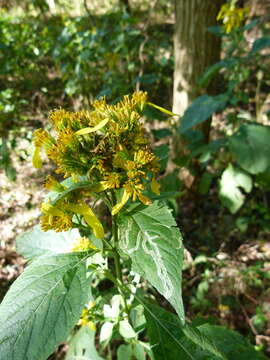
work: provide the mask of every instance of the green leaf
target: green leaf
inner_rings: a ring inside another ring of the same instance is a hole
[[[27,259],[32,259],[41,256],[45,254],[50,254],[63,253],[70,252],[76,241],[80,236],[79,230],[75,229],[65,232],[56,232],[52,230],[45,232],[42,231],[39,226],[35,226],[32,230],[27,231],[17,238],[16,242],[17,246],[17,252],[24,256]]]
[[[192,104],[188,108],[185,112],[181,120],[180,126],[178,130],[181,135],[193,127],[205,121],[212,116],[212,114],[225,108],[228,100],[227,96],[223,94],[216,96],[211,96],[205,95],[201,96],[194,100]]]
[[[255,40],[252,47],[251,54],[252,54],[261,50],[265,48],[266,47],[270,47],[270,37],[262,37],[260,38]]]
[[[223,172],[220,183],[219,195],[223,205],[227,207],[233,214],[237,212],[243,204],[245,199],[245,196],[240,189],[241,188],[245,190],[248,194],[252,188],[252,180],[250,176],[246,173],[240,169],[236,168],[230,163],[224,172]]]
[[[182,325],[178,317],[171,313],[155,305],[145,304],[146,328],[150,341],[155,360],[174,360],[178,359],[189,360],[197,360],[188,349],[182,344],[181,337],[183,333],[181,329]]]
[[[226,68],[230,68],[235,65],[239,62],[239,60],[234,58],[227,58],[229,59],[225,59],[218,62],[206,69],[206,70],[203,74],[199,79],[198,84],[199,87],[207,87],[210,82],[212,79],[221,69]]]
[[[160,171],[164,171],[166,169],[168,161],[169,155],[169,149],[168,145],[163,144],[163,145],[158,146],[155,148],[154,149],[154,154],[158,157],[160,166]]]
[[[213,341],[213,342],[218,349],[222,350],[228,360],[245,360],[249,359],[256,360],[266,360],[266,357],[261,353],[255,350],[253,346],[240,334],[234,331],[228,329],[224,327],[215,325],[204,324],[198,327],[201,333],[203,334]],[[197,360],[205,360],[207,352],[201,351],[198,347],[194,354],[196,359]],[[217,357],[211,358],[211,360],[218,359]]]
[[[117,360],[132,360],[132,348],[131,344],[123,344],[119,346],[117,350]]]
[[[99,356],[95,347],[95,331],[91,330],[88,326],[82,326],[76,333],[72,338],[70,342],[69,341],[69,346],[68,351],[66,355],[65,360],[102,360],[103,358]]]
[[[135,332],[130,324],[127,319],[126,319],[119,321],[119,331],[121,335],[125,338],[132,338],[136,337],[136,332]]]
[[[86,176],[80,176],[77,182],[73,181],[74,180],[70,177],[61,182],[61,185],[64,185],[67,189],[61,192],[51,191],[48,194],[45,199],[47,202],[51,202],[52,204],[53,205],[66,196],[71,192],[79,189],[88,188],[90,189],[90,187],[96,185],[88,181]]]
[[[0,316],[1,320],[0,331],[0,359],[3,360],[45,360],[54,351],[58,344],[66,339],[78,320],[89,295],[89,281],[86,276],[86,259],[78,253],[47,256],[40,257],[29,265],[18,279],[13,283],[0,306]]]
[[[265,172],[270,170],[270,126],[265,126],[257,124],[252,123],[250,124],[242,124],[238,131],[229,138],[229,145],[230,149],[236,160],[241,167],[248,172],[252,174],[256,174]]]
[[[181,293],[181,271],[183,262],[182,258],[183,256],[182,237],[173,217],[168,207],[155,201],[151,206],[145,207],[143,210],[123,213],[119,217],[119,230],[120,238],[119,245],[121,250],[131,257],[133,270],[138,273],[150,282],[172,305],[176,310],[180,318],[182,323],[184,323],[184,312]]]
[[[200,327],[197,328],[193,326],[186,323],[182,330],[186,337],[190,340],[195,344],[199,346],[202,350],[205,350],[212,354],[217,358],[225,359],[224,354],[220,352],[213,341],[214,337],[212,336],[207,336],[203,331],[202,332]],[[222,346],[221,349],[223,349]]]
[[[199,185],[199,189],[198,189],[200,194],[204,195],[208,193],[210,187],[213,179],[213,174],[206,172],[204,172],[200,180]]]
[[[222,359],[233,360],[245,360],[249,359],[256,360],[266,360],[265,356],[255,350],[253,346],[240,334],[220,326],[204,324],[195,328],[189,325],[182,328],[178,318],[174,315],[155,305],[151,305],[147,304],[145,314],[147,322],[147,333],[150,339],[150,343],[156,360],[176,360],[174,359],[188,360],[192,359],[197,360],[218,360]]]

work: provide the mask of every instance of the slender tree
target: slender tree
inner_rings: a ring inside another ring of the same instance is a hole
[[[173,112],[182,114],[193,99],[200,95],[200,90],[198,89],[197,82],[201,74],[211,65],[217,62],[220,57],[220,39],[216,36],[208,31],[208,28],[217,24],[216,17],[224,0],[175,0],[175,8],[176,20],[174,42],[174,54],[175,62],[174,81],[173,104]],[[203,89],[210,93],[215,93],[216,84],[213,82],[209,84],[208,89]]]

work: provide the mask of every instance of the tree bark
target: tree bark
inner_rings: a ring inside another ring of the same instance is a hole
[[[122,4],[128,13],[129,12],[131,11],[129,0],[120,0],[120,4],[121,2]]]
[[[208,31],[208,27],[217,25],[216,17],[224,0],[175,0],[175,9],[176,19],[174,41],[174,55],[175,63],[174,78],[173,101],[173,112],[182,115],[190,103],[198,96],[202,93],[202,89],[198,89],[197,82],[199,78],[208,67],[219,61],[220,57],[220,49],[221,43],[220,38]],[[209,85],[207,89],[203,89],[203,91],[214,95],[217,81],[213,80]]]

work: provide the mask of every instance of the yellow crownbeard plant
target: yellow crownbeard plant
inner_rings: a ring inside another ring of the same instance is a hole
[[[227,3],[223,5],[222,6],[219,13],[217,17],[217,20],[222,20],[223,22],[223,26],[227,34],[231,32],[234,28],[239,28],[247,15],[248,15],[249,11],[249,7],[241,8],[237,8],[235,4],[235,1],[230,2],[232,3]]]
[[[42,203],[41,229],[45,231],[52,229],[56,231],[66,231],[74,226],[74,215],[83,218],[84,222],[91,227],[94,234],[97,238],[104,238],[104,232],[102,224],[88,204],[91,198],[103,198],[109,200],[111,213],[115,215],[122,209],[129,199],[141,201],[144,205],[149,205],[152,201],[143,193],[149,182],[152,192],[159,195],[159,185],[156,179],[159,169],[158,160],[150,148],[141,121],[142,112],[147,104],[147,93],[143,92],[136,92],[130,96],[124,96],[123,100],[114,105],[108,105],[104,99],[96,101],[92,104],[92,110],[86,110],[72,113],[62,109],[51,111],[49,118],[52,128],[51,132],[39,128],[34,133],[34,140],[35,150],[33,156],[33,165],[37,168],[42,167],[41,150],[45,151],[46,155],[56,166],[55,172],[57,176],[61,175],[65,178],[72,178],[75,183],[82,178],[87,181],[87,186],[79,187],[74,191],[67,191],[67,187],[52,176],[48,176],[45,184],[45,188],[60,194],[59,200]],[[115,193],[117,189],[122,189],[122,193],[117,202]]]

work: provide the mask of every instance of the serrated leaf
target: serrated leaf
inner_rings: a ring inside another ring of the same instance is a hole
[[[146,329],[150,340],[151,345],[155,360],[173,360],[177,359],[190,360],[198,360],[194,357],[193,357],[188,348],[185,347],[180,340],[183,333],[181,329],[182,325],[179,320],[177,316],[155,305],[145,304]]]
[[[72,329],[79,319],[83,307],[88,300],[89,292],[89,281],[86,276],[86,260],[82,255],[74,253],[40,257],[29,265],[18,279],[13,283],[0,306],[0,316],[1,320],[0,331],[0,360],[46,360],[59,344],[66,339]]]
[[[172,305],[176,310],[180,318],[182,323],[184,323],[184,312],[181,293],[181,276],[183,251],[181,234],[168,207],[155,201],[153,204],[139,211],[127,212],[119,216],[119,228],[120,240],[119,245],[122,251],[131,257],[133,270],[140,274],[152,284]]]
[[[76,241],[80,236],[78,229],[73,229],[66,232],[56,232],[52,230],[45,232],[41,230],[39,226],[35,226],[33,229],[26,232],[19,236],[16,241],[17,248],[17,252],[22,255],[27,259],[32,259],[46,254],[50,254],[63,253],[70,252]]]
[[[218,358],[225,359],[226,359],[222,353],[218,350],[214,342],[212,341],[213,337],[209,337],[204,334],[204,332],[200,331],[200,329],[186,323],[184,327],[182,328],[183,332],[187,338],[197,345],[203,350],[205,350],[214,355]]]
[[[95,331],[91,330],[88,326],[82,326],[72,338],[70,342],[69,341],[69,346],[68,351],[66,355],[65,360],[102,360],[103,358],[99,356],[95,347]]]
[[[181,123],[178,131],[181,135],[193,127],[205,121],[216,112],[224,109],[227,103],[228,99],[225,93],[217,96],[213,96],[203,95],[194,100],[192,104],[188,108],[185,112],[181,120]]]
[[[270,126],[265,126],[258,124],[242,124],[238,131],[229,138],[229,145],[230,149],[236,160],[241,167],[248,172],[252,174],[256,174],[265,172],[270,170]]]
[[[184,328],[182,326],[178,318],[173,314],[155,305],[149,304],[145,304],[145,315],[147,323],[147,333],[150,339],[150,343],[154,354],[155,360],[173,360],[177,359],[186,360],[204,360],[208,359],[214,360],[227,359],[223,352],[226,353],[224,348],[220,342],[216,341],[215,330],[217,331],[222,327],[216,326],[214,331],[212,331],[210,335],[208,329],[211,329],[211,325],[204,325],[197,328],[192,327],[186,324]],[[231,343],[231,348],[238,345]],[[187,334],[189,338],[186,337]]]
[[[245,199],[245,195],[243,193],[240,189],[241,188],[245,190],[248,194],[252,188],[252,180],[250,176],[246,173],[240,169],[234,167],[230,163],[223,173],[221,179],[220,183],[219,196],[222,202],[233,214],[237,212],[243,204]]]

